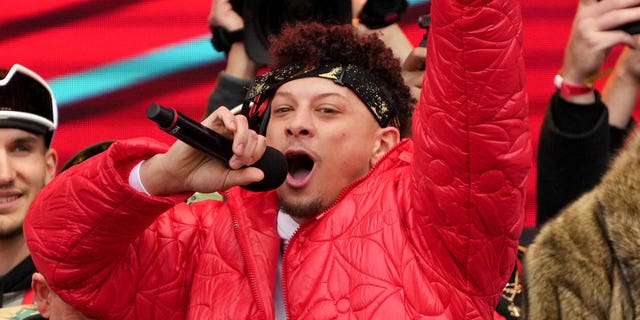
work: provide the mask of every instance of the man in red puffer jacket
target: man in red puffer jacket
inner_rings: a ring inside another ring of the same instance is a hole
[[[88,315],[109,319],[274,319],[328,318],[394,319],[413,318],[489,319],[513,267],[522,225],[526,179],[532,158],[521,51],[521,16],[517,0],[474,1],[444,0],[431,4],[432,18],[423,91],[413,118],[413,139],[402,139],[414,102],[400,75],[400,64],[377,37],[360,37],[352,26],[299,25],[284,30],[272,44],[273,70],[255,81],[246,98],[254,103],[246,118],[219,107],[202,124],[233,140],[233,156],[225,163],[178,141],[169,148],[148,138],[114,142],[108,150],[66,171],[42,191],[28,214],[25,230],[35,264],[51,286],[66,302]],[[287,180],[275,190],[254,193],[239,186],[259,181],[268,173],[249,166],[262,156],[268,144],[283,153],[289,162]],[[188,205],[182,202],[193,192],[224,191],[225,201],[207,200]]]

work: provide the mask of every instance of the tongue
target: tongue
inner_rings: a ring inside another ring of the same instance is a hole
[[[310,172],[310,170],[309,170],[301,168],[296,170],[292,173],[292,177],[297,180],[300,180],[305,178]]]

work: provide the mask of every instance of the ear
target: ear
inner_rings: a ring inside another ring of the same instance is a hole
[[[45,179],[45,184],[47,184],[54,178],[56,174],[58,161],[58,157],[57,152],[53,149],[49,148],[46,152],[45,157],[46,174]]]
[[[377,163],[386,153],[400,142],[400,134],[398,129],[394,127],[387,127],[383,128],[379,128],[377,136],[372,152],[372,156],[370,160],[370,165],[371,167]]]
[[[42,274],[36,272],[32,276],[32,282],[31,286],[34,293],[35,300],[39,313],[45,318],[49,318],[50,314],[51,301],[52,293],[44,278]]]

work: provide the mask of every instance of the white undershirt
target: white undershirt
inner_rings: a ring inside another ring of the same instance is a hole
[[[275,315],[277,320],[283,320],[287,319],[284,301],[282,271],[282,261],[284,249],[288,244],[291,238],[299,226],[299,224],[288,215],[281,210],[279,210],[277,218],[277,231],[283,242],[278,261],[278,270],[276,280],[276,286],[274,296]]]
[[[282,271],[282,261],[284,249],[293,235],[296,231],[299,225],[292,217],[280,210],[279,211],[277,217],[277,230],[278,234],[282,240],[282,246],[278,261],[278,270],[276,278],[276,286],[274,294],[274,302],[275,318],[278,320],[283,320],[287,319],[284,301]],[[130,186],[132,186],[137,191],[149,194],[142,183],[140,176],[140,167],[143,161],[141,161],[131,170],[128,181]]]

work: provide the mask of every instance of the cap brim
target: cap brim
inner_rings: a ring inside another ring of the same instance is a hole
[[[35,134],[42,135],[53,130],[44,125],[40,124],[34,122],[21,119],[0,119],[0,128],[14,128],[24,130]]]

